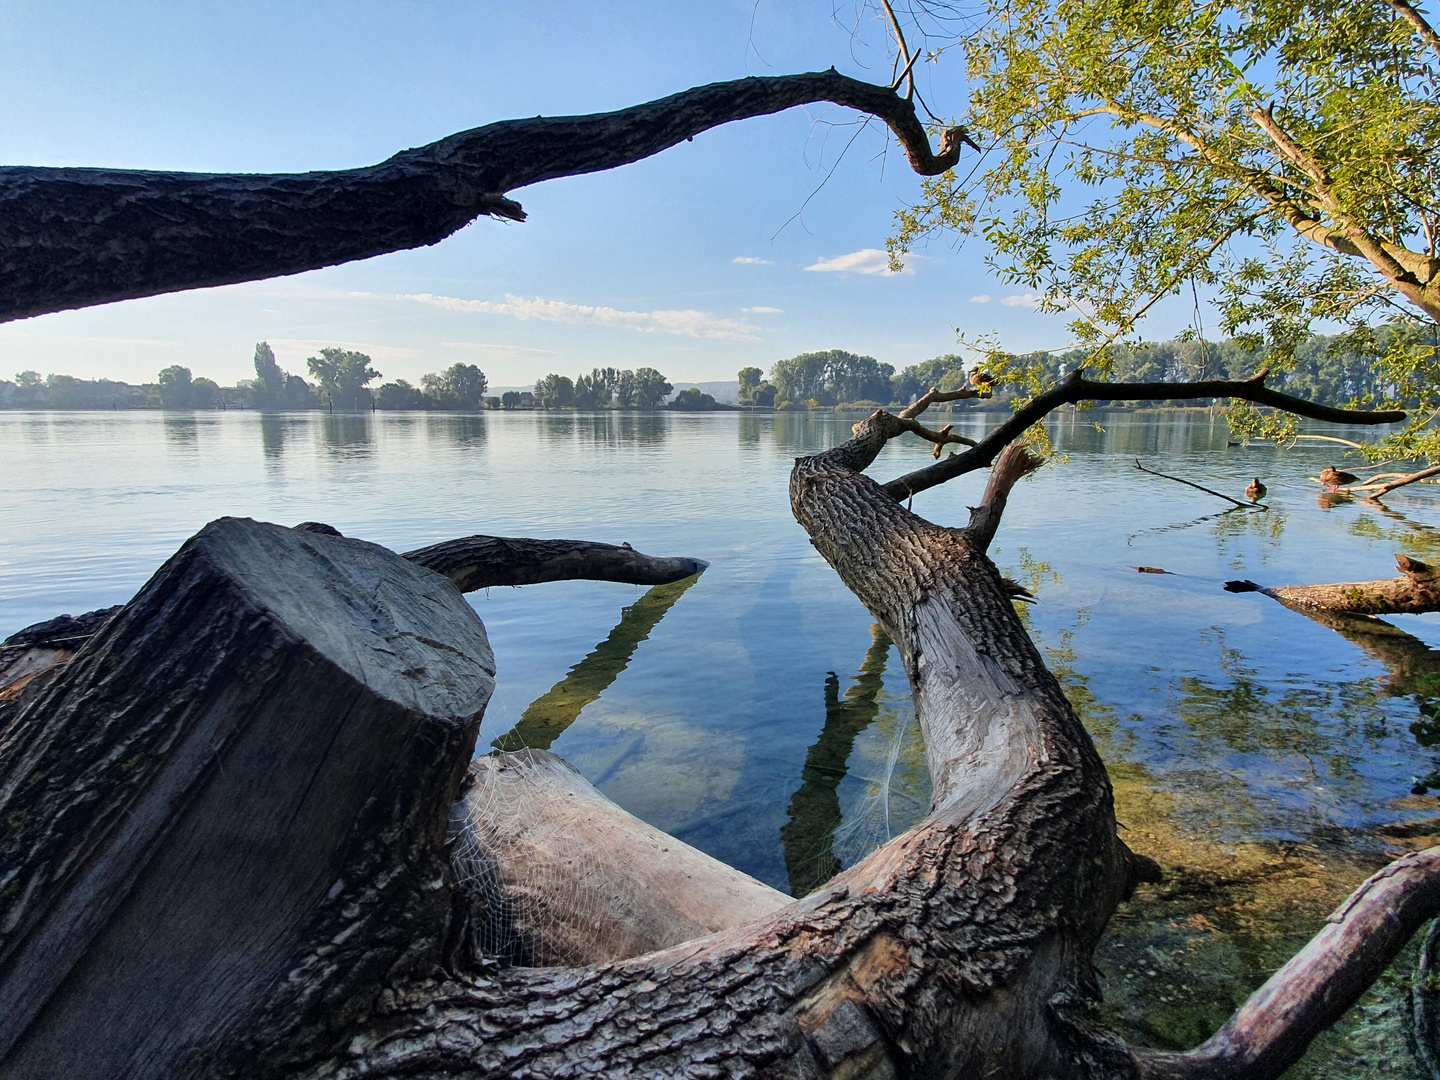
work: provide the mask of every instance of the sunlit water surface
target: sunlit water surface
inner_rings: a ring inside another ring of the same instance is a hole
[[[497,653],[498,683],[480,743],[549,745],[627,810],[781,889],[803,892],[915,822],[929,800],[924,757],[898,658],[792,519],[786,493],[792,458],[842,442],[855,415],[480,414],[30,413],[0,412],[0,637],[37,620],[124,602],[186,538],[216,516],[241,515],[288,524],[314,519],[401,551],[472,532],[628,542],[643,552],[710,560],[698,583],[654,591],[611,583],[558,583],[472,595]],[[1052,440],[1067,460],[1017,489],[991,554],[1039,599],[1025,619],[1108,760],[1126,841],[1165,864],[1170,878],[1120,911],[1100,952],[1110,1019],[1137,1042],[1185,1048],[1204,1038],[1317,928],[1340,897],[1395,853],[1437,842],[1436,796],[1410,793],[1440,768],[1420,711],[1440,695],[1440,623],[1434,615],[1389,620],[1407,634],[1358,644],[1263,597],[1224,593],[1223,580],[1245,577],[1267,585],[1388,578],[1396,551],[1440,559],[1440,501],[1433,488],[1410,487],[1377,505],[1320,499],[1314,476],[1344,448],[1232,447],[1221,419],[1200,411],[1068,415],[1052,423]],[[1296,1070],[1296,1075],[1417,1077],[1405,1032],[1410,955]],[[963,524],[986,479],[979,473],[916,496],[914,510],[944,525]],[[1143,464],[1238,496],[1254,475],[1269,485],[1268,511],[1233,511],[1213,496],[1136,471]],[[891,445],[869,471],[886,480],[928,461],[928,443]],[[973,435],[995,420],[965,413],[956,430]]]

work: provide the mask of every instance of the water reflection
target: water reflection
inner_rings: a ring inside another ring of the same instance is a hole
[[[577,719],[583,709],[597,699],[627,667],[638,644],[645,640],[679,598],[700,579],[698,574],[678,582],[653,587],[637,601],[623,610],[621,619],[604,641],[568,672],[567,676],[529,706],[513,729],[496,739],[492,745],[503,753],[524,748],[547,749]]]
[[[162,415],[167,446],[174,448],[193,450],[198,447],[198,427],[196,418],[193,412],[176,412],[167,410]]]
[[[761,420],[756,414],[746,412],[739,417],[738,430],[738,443],[741,448],[748,449],[758,449],[760,445],[761,431]]]
[[[1273,596],[1280,604],[1319,625],[1333,630],[1384,666],[1388,673],[1375,683],[1374,692],[1377,697],[1413,697],[1417,716],[1408,726],[1419,747],[1427,749],[1440,746],[1440,650],[1431,649],[1426,643],[1389,622],[1372,616],[1319,610],[1292,603],[1281,596]],[[1397,787],[1410,786],[1412,795],[1423,795],[1440,787],[1440,753],[1436,753],[1431,770],[1424,775],[1412,775],[1405,781],[1403,771],[1394,782]],[[1383,716],[1377,723],[1384,725]]]
[[[327,413],[321,417],[321,436],[324,446],[338,456],[349,457],[366,457],[373,452],[372,416],[368,413],[359,414]]]
[[[872,643],[851,686],[841,696],[839,676],[830,671],[824,683],[825,724],[807,753],[800,786],[791,798],[787,821],[780,831],[790,890],[793,896],[803,896],[822,885],[842,869],[855,864],[923,818],[929,807],[931,788],[923,740],[908,693],[893,697],[886,692],[884,677],[891,643],[878,626],[871,624]]]
[[[480,414],[457,414],[435,414],[427,417],[427,435],[433,440],[444,438],[461,448],[479,448],[485,445],[487,437],[486,418]]]
[[[835,833],[843,821],[838,790],[848,771],[847,766],[857,736],[869,726],[879,711],[878,697],[883,687],[883,675],[891,642],[876,623],[871,625],[872,643],[856,677],[841,699],[837,674],[831,671],[826,678],[824,692],[826,721],[820,735],[807,753],[800,787],[791,798],[787,824],[780,829],[791,894],[800,898],[830,879],[844,867],[834,853]]]
[[[278,459],[283,456],[285,437],[285,423],[280,415],[264,411],[259,416],[260,433],[263,456],[267,459]]]

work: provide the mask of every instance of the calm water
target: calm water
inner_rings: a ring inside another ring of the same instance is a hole
[[[184,539],[217,515],[241,515],[289,524],[315,519],[399,550],[473,533],[587,538],[711,561],[696,584],[653,591],[610,583],[557,583],[472,596],[495,646],[500,679],[480,740],[550,745],[627,810],[782,889],[802,891],[914,822],[929,798],[923,758],[898,659],[791,518],[785,489],[792,458],[843,440],[852,415],[322,414],[0,413],[0,636],[63,611],[73,613],[125,601]],[[1151,1045],[1193,1045],[1314,931],[1339,898],[1393,853],[1435,842],[1437,797],[1410,794],[1440,763],[1410,729],[1440,693],[1440,623],[1434,615],[1389,620],[1405,633],[1356,643],[1259,595],[1227,595],[1220,582],[1241,577],[1272,585],[1391,577],[1395,551],[1440,559],[1440,492],[1418,487],[1390,496],[1387,511],[1359,502],[1325,503],[1311,480],[1339,448],[1230,447],[1220,419],[1193,412],[1067,416],[1051,429],[1066,462],[1020,485],[995,544],[995,560],[1039,597],[1027,621],[1109,762],[1128,842],[1173,869],[1167,885],[1145,891],[1116,921],[1101,953],[1112,1020]],[[1403,1031],[1403,965],[1299,1068],[1302,1075],[1412,1076]],[[1253,475],[1270,486],[1269,511],[1224,513],[1226,502],[1134,470],[1133,460],[1238,495]],[[963,524],[986,479],[980,473],[915,497],[914,509],[943,524]],[[870,471],[885,480],[929,460],[928,444],[892,444]],[[987,423],[972,414],[956,425],[972,435]]]

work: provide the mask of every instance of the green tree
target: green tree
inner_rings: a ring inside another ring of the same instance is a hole
[[[425,393],[405,380],[401,379],[381,385],[375,393],[375,404],[378,409],[387,410],[424,410],[428,404]]]
[[[574,384],[574,404],[580,408],[600,408],[610,403],[620,382],[620,372],[614,368],[593,368],[589,375],[578,376]]]
[[[685,411],[707,411],[714,410],[718,407],[714,397],[701,391],[695,386],[679,393],[669,404],[669,408]]]
[[[631,376],[628,405],[637,408],[652,409],[661,406],[673,390],[673,385],[656,369],[649,367],[640,367],[632,373],[626,372],[622,375]]]
[[[457,363],[440,373],[423,375],[422,384],[425,394],[435,408],[463,411],[478,411],[488,383],[485,374],[475,365]]]
[[[774,404],[777,389],[773,383],[762,380],[762,371],[759,367],[747,366],[738,371],[739,387],[739,400],[742,405],[761,406],[770,406]]]
[[[740,368],[738,373],[739,399],[742,404],[750,404],[750,398],[761,383],[763,374],[762,369],[751,366]]]
[[[890,378],[895,371],[892,365],[878,362],[872,357],[858,355],[842,350],[830,350],[803,354],[789,359],[776,362],[770,374],[779,398],[797,402],[813,398],[821,406],[864,400],[889,402],[891,395]]]
[[[534,394],[537,405],[542,408],[549,409],[569,407],[575,404],[575,386],[570,378],[552,373],[544,376],[536,382]]]
[[[191,381],[191,407],[198,409],[212,409],[218,407],[221,401],[220,387],[215,381],[205,377],[197,377]]]
[[[343,408],[360,408],[368,405],[372,395],[366,388],[370,382],[381,377],[373,368],[371,358],[365,354],[336,347],[321,348],[319,357],[306,358],[308,369],[330,402]]]
[[[193,407],[193,398],[192,373],[187,367],[172,365],[160,371],[157,377],[159,392],[163,408],[168,409],[189,409]]]
[[[1090,364],[1103,370],[1114,356],[1105,346],[1135,334],[1146,311],[1177,294],[1199,312],[1202,288],[1219,297],[1219,330],[1265,352],[1267,364],[1288,368],[1318,319],[1368,326],[1406,309],[1422,319],[1383,343],[1364,332],[1352,343],[1425,419],[1440,403],[1440,375],[1428,328],[1440,317],[1440,188],[1435,170],[1440,143],[1440,38],[1408,0],[987,0],[963,42],[970,80],[968,136],[988,148],[981,168],[927,179],[919,205],[900,213],[891,249],[898,257],[928,233],[982,235],[999,276],[1013,285],[1038,291],[1042,310],[1070,312],[1076,340],[1095,351]]]
[[[501,395],[501,404],[503,408],[514,408],[519,406],[521,399],[520,392],[511,390]]]
[[[918,364],[908,366],[892,377],[892,390],[890,400],[907,404],[913,402],[933,387],[938,387],[952,371],[964,373],[966,365],[963,357],[955,354],[947,354],[929,359]]]
[[[256,383],[252,391],[252,399],[259,408],[272,408],[282,406],[285,402],[287,374],[279,367],[273,351],[268,342],[262,341],[255,346],[254,357],[254,366],[256,374]]]

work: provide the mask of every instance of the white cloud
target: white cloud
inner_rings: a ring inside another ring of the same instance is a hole
[[[450,311],[508,315],[521,320],[534,319],[575,325],[630,329],[642,332],[698,338],[756,342],[758,326],[716,317],[704,312],[693,310],[626,311],[604,306],[578,305],[562,301],[539,298],[527,299],[508,294],[503,302],[468,300],[425,293],[399,295],[399,299],[432,305]]]
[[[982,294],[970,297],[970,302],[983,304],[991,302],[992,298],[989,294]]]
[[[888,253],[880,249],[868,248],[855,252],[830,258],[821,257],[813,264],[805,268],[807,271],[852,273],[873,275],[890,273]],[[907,264],[900,272],[906,274],[914,273],[913,267]]]
[[[783,313],[783,309],[769,306],[755,306],[741,309],[744,313],[757,315],[778,314]]]
[[[754,257],[740,256],[732,260],[734,264],[751,265],[773,265],[773,261]]]
[[[1000,301],[1001,304],[1012,307],[1025,306],[1033,308],[1037,307],[1041,297],[1037,294],[1026,292],[1028,293],[1003,297]]]

